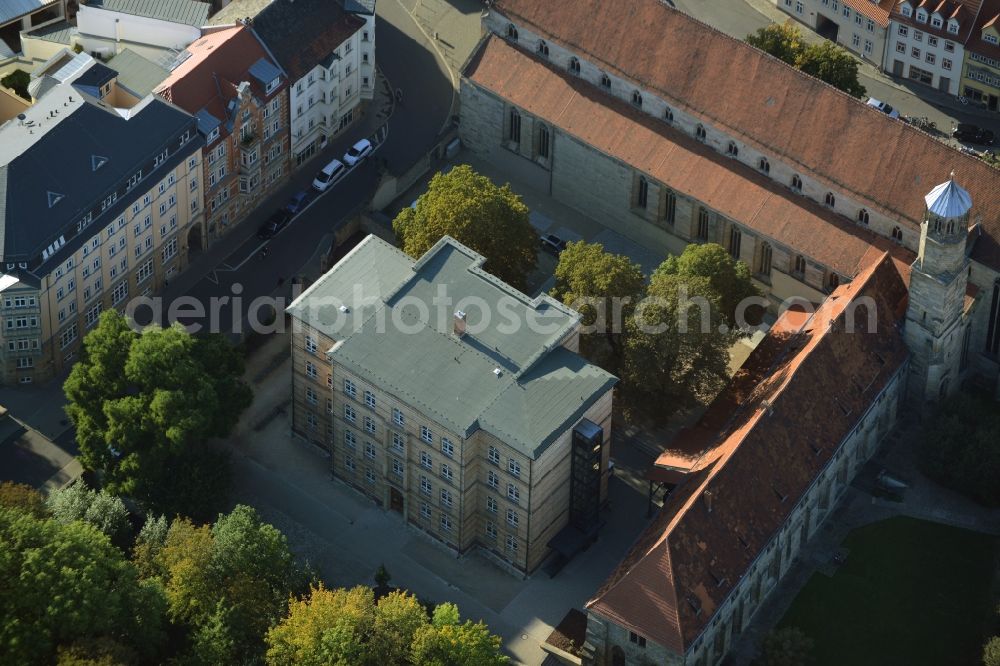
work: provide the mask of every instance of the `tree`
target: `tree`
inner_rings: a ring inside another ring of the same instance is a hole
[[[92,525],[111,539],[113,544],[126,547],[131,533],[131,527],[128,520],[128,511],[121,499],[102,490],[100,492],[89,489],[82,480],[78,480],[65,487],[52,491],[45,501],[53,518],[60,523],[67,523],[73,521],[82,521]]]
[[[728,379],[729,348],[737,338],[733,332],[720,332],[723,321],[718,310],[718,296],[707,277],[685,277],[658,270],[652,277],[647,298],[627,322],[622,372],[625,412],[630,415],[642,415],[661,421],[679,409],[710,398],[718,392]]]
[[[14,91],[17,95],[30,102],[32,101],[31,96],[28,90],[28,86],[30,82],[30,74],[20,69],[17,69],[0,79],[0,84]]]
[[[529,221],[527,207],[508,185],[498,187],[487,178],[475,172],[467,165],[459,165],[446,174],[437,173],[431,181],[428,190],[417,202],[415,207],[405,207],[393,221],[393,228],[404,251],[412,257],[419,258],[446,234],[485,256],[485,270],[518,289],[525,290],[528,275],[536,268],[539,238]]]
[[[45,499],[40,492],[28,485],[9,482],[1,482],[0,487],[0,507],[4,507],[20,509],[38,518],[45,518],[48,514],[48,510],[45,504]]]
[[[613,361],[607,365],[617,365],[624,322],[642,296],[645,279],[640,265],[631,261],[627,256],[610,254],[599,243],[569,242],[560,255],[555,271],[556,282],[551,295],[581,313],[583,326],[592,328],[602,337],[586,335],[581,337],[581,347],[585,356],[595,361],[601,357],[601,341],[606,342],[610,349]]]
[[[822,43],[807,46],[799,56],[796,62],[796,67],[805,73],[815,77],[857,98],[861,98],[867,93],[865,88],[858,80],[858,61],[843,48],[825,39]]]
[[[789,64],[794,66],[805,47],[802,35],[798,28],[792,25],[780,24],[771,24],[757,30],[755,34],[748,35],[744,40],[749,44]]]
[[[812,663],[814,642],[801,630],[795,627],[786,627],[771,632],[764,638],[761,662],[763,666],[805,666]]]
[[[722,246],[714,243],[688,245],[680,256],[671,256],[655,270],[653,278],[660,276],[675,275],[683,281],[694,278],[704,278],[708,280],[711,289],[715,292],[719,310],[725,324],[731,331],[746,325],[755,325],[760,323],[762,308],[756,305],[746,310],[747,299],[760,297],[761,293],[752,283],[749,267],[744,262],[735,260]],[[744,310],[739,309],[742,303]]]
[[[197,526],[185,519],[175,519],[168,530],[162,547],[153,545],[158,527],[151,527],[149,541],[142,542],[149,548],[157,551],[155,567],[144,563],[143,570],[159,570],[164,584],[169,616],[192,630],[194,655],[207,663],[232,663],[250,660],[263,651],[263,639],[268,628],[283,615],[297,579],[293,559],[284,536],[272,526],[263,522],[252,508],[239,504],[229,515],[221,515],[213,526]]]
[[[385,564],[380,564],[374,575],[374,580],[377,588],[383,588],[387,587],[391,579],[391,575],[384,565]]]
[[[58,646],[70,646],[97,638],[105,638],[129,650],[138,658],[151,658],[163,643],[162,621],[164,609],[162,593],[158,586],[139,581],[136,570],[99,530],[81,521],[61,523],[54,519],[42,519],[20,510],[4,508],[0,510],[0,590],[0,663],[35,663],[53,661]]]
[[[1000,666],[1000,636],[996,636],[989,639],[984,646],[983,651],[983,662],[984,666]]]
[[[106,489],[113,494],[130,496],[157,513],[207,516],[224,498],[228,480],[228,460],[206,445],[209,438],[226,436],[252,398],[251,391],[242,380],[243,359],[220,335],[193,337],[178,325],[164,329],[149,327],[139,334],[131,330],[125,317],[112,310],[102,313],[98,326],[86,336],[81,359],[75,364],[64,385],[68,403],[66,410],[75,427],[84,468],[103,472]]]
[[[499,637],[491,634],[484,622],[474,623],[468,620],[464,623],[460,623],[458,609],[452,604],[441,604],[435,610],[432,623],[420,627],[414,635],[410,660],[416,666],[501,666],[508,663],[508,658],[500,653],[501,642]]]

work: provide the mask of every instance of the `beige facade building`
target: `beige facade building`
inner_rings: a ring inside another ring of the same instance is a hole
[[[82,338],[95,323],[102,309],[124,309],[130,298],[154,293],[186,264],[186,235],[190,226],[200,224],[202,209],[201,144],[193,117],[151,95],[130,108],[116,108],[114,72],[98,64],[65,81],[44,80],[37,87],[39,97],[22,119],[12,119],[0,127],[0,221],[3,227],[2,274],[0,278],[0,374],[4,383],[26,383],[46,379],[65,369],[77,356]]]
[[[531,299],[482,271],[483,258],[447,236],[417,261],[371,235],[287,308],[293,320],[293,431],[330,453],[332,473],[385,508],[403,513],[407,521],[460,554],[478,546],[517,572],[534,571],[555,548],[571,548],[595,537],[596,514],[605,497],[614,377],[577,356],[579,315],[546,296]]]

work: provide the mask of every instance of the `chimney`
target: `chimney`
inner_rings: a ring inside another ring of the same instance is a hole
[[[713,496],[712,491],[707,490],[703,492],[704,499],[707,510],[710,514],[712,511],[712,502]]]
[[[466,313],[458,309],[454,314],[454,328],[453,326],[454,334],[458,337],[463,337],[466,331]]]

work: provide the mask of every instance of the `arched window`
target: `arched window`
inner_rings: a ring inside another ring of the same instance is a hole
[[[705,141],[706,137],[706,131],[704,127],[700,123],[696,129],[696,134],[695,132],[696,138],[700,141]]]
[[[729,141],[727,148],[727,154],[732,157],[737,157],[739,153],[738,145],[733,141]]]
[[[507,37],[512,40],[516,41],[518,38],[518,32],[516,27],[513,23],[509,23],[507,27]]]
[[[898,242],[903,242],[903,234],[901,229],[899,226],[895,226],[892,231],[892,239]]]
[[[729,247],[729,252],[733,259],[740,259],[741,245],[742,234],[739,228],[734,225],[730,230]]]
[[[766,174],[769,174],[770,168],[769,161],[765,157],[761,157],[758,163],[759,170]]]
[[[796,255],[794,258],[793,272],[799,276],[803,276],[806,271],[806,262],[805,258],[801,255]]]
[[[835,195],[831,192],[827,192],[824,200],[826,205],[830,207],[835,207]]]
[[[581,67],[579,59],[575,57],[571,57],[569,64],[569,69],[573,74],[580,75]]]
[[[674,116],[671,108],[666,106],[664,113],[664,120],[669,123],[672,123],[674,119]]]
[[[801,192],[802,188],[802,181],[799,175],[793,175],[791,182],[791,187],[794,191]]]
[[[765,242],[761,246],[761,251],[758,266],[758,273],[764,275],[769,275],[771,271],[772,253],[773,253],[772,248],[769,243]]]
[[[663,189],[663,218],[668,224],[672,225],[675,223],[676,215],[676,196],[671,190]]]
[[[941,231],[942,223],[940,219],[936,219],[934,223],[933,231],[935,232],[939,232]]]
[[[543,124],[538,124],[537,155],[542,158],[548,158],[550,149],[550,135],[548,127]]]
[[[601,86],[607,89],[611,89],[611,79],[606,73],[602,73],[601,78]]]
[[[863,208],[858,211],[858,220],[860,224],[869,225],[870,220],[869,212]]]
[[[632,94],[632,98],[631,100],[633,105],[637,107],[641,108],[643,103],[643,99],[641,94],[638,90],[634,90]]]
[[[636,200],[636,206],[643,209],[647,208],[649,184],[647,180],[644,176],[640,176],[638,180],[638,184]]]
[[[539,40],[538,44],[536,48],[537,53],[542,56],[547,57],[549,56],[549,48],[545,40]]]
[[[955,222],[953,221],[949,221],[947,225],[947,233],[952,235],[955,231]]]
[[[521,125],[521,117],[517,109],[512,107],[509,113],[509,129],[508,136],[509,140],[520,143]]]

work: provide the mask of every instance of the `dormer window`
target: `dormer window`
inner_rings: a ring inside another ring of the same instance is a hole
[[[936,14],[931,17],[931,26],[937,28],[941,28],[943,24],[942,18]]]
[[[513,23],[509,23],[507,27],[507,38],[517,42],[518,39],[518,31]]]
[[[736,143],[732,141],[730,141],[727,146],[727,155],[734,157],[738,157],[739,151],[738,147]]]
[[[916,14],[916,20],[921,23],[926,23],[928,18],[928,14],[924,9],[920,8]]]
[[[544,57],[549,57],[549,48],[545,40],[539,40],[537,45],[536,50],[538,54]]]
[[[210,131],[206,139],[207,143],[211,143],[218,139],[220,134],[220,129],[217,127]]]
[[[959,22],[955,19],[949,19],[947,27],[948,32],[954,34],[958,34],[959,30]]]
[[[832,208],[835,207],[835,195],[831,192],[827,192],[825,196],[824,201],[825,205]]]
[[[904,17],[911,17],[912,15],[912,9],[909,5],[905,5],[901,7],[901,12]]]
[[[892,231],[892,236],[893,240],[902,243],[903,239],[903,234],[901,229],[899,226],[895,226]]]
[[[664,115],[663,117],[666,122],[671,123],[673,122],[674,116],[671,108],[666,107],[664,111]]]
[[[869,213],[866,209],[862,208],[858,213],[858,222],[865,225],[868,225],[870,221],[870,217]]]
[[[602,72],[600,85],[604,88],[609,89],[611,88],[611,81],[610,77],[606,74]]]
[[[569,68],[570,72],[576,75],[580,75],[581,67],[580,62],[578,58],[572,57],[569,64]]]
[[[793,175],[791,182],[791,189],[797,192],[802,192],[802,181],[799,175]]]
[[[268,83],[265,89],[265,94],[270,94],[279,86],[280,82],[280,77],[276,77]]]
[[[769,174],[770,168],[769,162],[766,157],[761,157],[758,163],[759,170],[765,174]]]
[[[696,128],[695,136],[697,140],[701,141],[705,141],[707,134],[704,126],[700,124]]]
[[[983,32],[983,40],[989,43],[997,46],[1000,41],[997,36],[991,33],[987,33]]]
[[[643,101],[641,93],[637,90],[632,93],[632,98],[631,100],[633,105],[639,108],[642,108]]]

